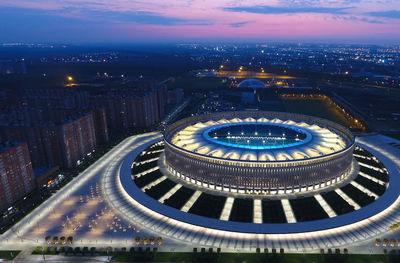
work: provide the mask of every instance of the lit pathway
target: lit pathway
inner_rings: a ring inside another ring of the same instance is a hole
[[[359,161],[358,164],[361,166],[363,166],[370,169],[383,173],[383,170],[380,168],[373,166],[372,166],[368,164],[363,163]]]
[[[166,179],[167,179],[167,175],[166,177],[165,175],[161,177],[156,180],[151,182],[145,186],[141,188],[142,191],[146,191],[148,189],[152,188],[152,187],[157,185]]]
[[[161,150],[150,150],[146,153],[149,154],[160,153],[164,151],[164,149],[159,149]]]
[[[161,197],[158,201],[162,203],[169,198],[179,190],[182,186],[181,184],[178,184],[176,185]]]
[[[157,166],[155,167],[154,167],[150,169],[145,171],[138,174],[134,174],[135,177],[140,177],[144,175],[148,174],[159,169],[159,167]]]
[[[253,222],[261,224],[263,220],[262,213],[262,200],[260,199],[254,199],[253,216]]]
[[[234,198],[232,197],[227,197],[226,201],[225,202],[224,207],[222,211],[220,216],[220,220],[223,220],[228,221],[229,219],[233,204],[234,200]]]
[[[351,184],[355,187],[359,189],[361,191],[370,196],[374,197],[374,199],[380,198],[379,197],[379,196],[368,189],[364,187],[358,183],[354,181],[352,181]]]
[[[296,219],[294,214],[292,208],[288,199],[282,199],[281,201],[283,209],[284,209],[285,216],[288,223],[296,223]]]
[[[139,166],[144,164],[156,161],[160,158],[156,157],[151,159],[150,159],[137,163]]]
[[[337,216],[337,215],[330,206],[322,197],[320,194],[318,194],[314,196],[315,198],[324,210],[328,215],[329,217],[333,217]]]
[[[361,208],[357,203],[346,194],[340,189],[339,188],[334,191],[341,196],[349,205],[353,206],[355,210],[357,210]]]
[[[354,152],[353,156],[356,157],[369,160],[372,160],[372,158],[368,156],[367,156],[356,154]]]
[[[378,179],[362,172],[360,170],[359,175],[360,175],[368,179],[381,185],[386,185],[386,183],[385,182]]]
[[[195,203],[202,193],[202,192],[197,190],[185,204],[182,208],[181,211],[186,212],[188,212],[193,205]]]

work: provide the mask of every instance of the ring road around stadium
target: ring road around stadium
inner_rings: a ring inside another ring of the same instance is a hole
[[[121,166],[119,175],[105,180],[107,196],[116,209],[120,210],[128,220],[132,220],[156,232],[180,241],[229,249],[275,248],[302,251],[333,247],[340,247],[375,238],[399,220],[399,187],[398,164],[390,160],[394,156],[388,156],[367,143],[355,143],[355,138],[347,129],[335,123],[323,119],[290,113],[266,112],[227,112],[186,118],[165,129],[164,140],[156,139],[127,155]]]

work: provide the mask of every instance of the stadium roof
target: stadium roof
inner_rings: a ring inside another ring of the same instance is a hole
[[[171,137],[170,142],[176,146],[187,151],[206,156],[233,160],[270,162],[273,161],[284,161],[299,160],[313,158],[335,153],[344,149],[349,145],[345,138],[333,130],[314,123],[310,124],[303,121],[288,120],[284,120],[277,118],[271,119],[263,118],[255,119],[250,117],[243,119],[238,118],[230,119],[223,119],[216,121],[212,120],[194,123],[184,127],[180,130],[177,130]],[[283,145],[280,147],[245,147],[227,143],[221,143],[207,136],[208,132],[212,129],[219,126],[223,127],[230,124],[236,125],[239,123],[258,123],[263,125],[282,126],[294,129],[297,129],[307,135],[306,139],[298,143]]]
[[[264,88],[266,87],[264,83],[261,81],[257,79],[246,79],[239,83],[238,86],[240,88],[251,88],[253,89]]]

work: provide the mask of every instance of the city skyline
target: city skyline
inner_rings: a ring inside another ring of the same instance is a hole
[[[34,2],[23,0],[1,2],[0,21],[4,25],[0,31],[0,42],[65,43],[137,43],[162,41],[169,42],[197,41],[202,42],[214,41],[243,42],[266,41],[281,41],[395,44],[400,41],[400,8],[394,0],[373,0],[369,1],[357,0],[342,0],[338,1],[316,0],[305,1],[289,0],[260,1],[256,0],[236,1],[225,0],[219,1],[201,0],[179,0],[163,2],[158,0],[144,1],[129,1],[119,0],[109,4],[103,0],[76,1],[54,1],[42,0]]]

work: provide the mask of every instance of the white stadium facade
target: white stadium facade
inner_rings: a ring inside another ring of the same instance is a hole
[[[163,133],[153,132],[128,137],[112,149],[68,185],[56,193],[0,237],[0,248],[11,249],[42,245],[45,236],[73,235],[77,246],[98,247],[157,246],[143,243],[136,245],[137,237],[163,237],[159,251],[191,251],[195,248],[220,248],[224,252],[251,252],[281,249],[289,253],[314,253],[329,249],[348,249],[349,253],[382,253],[383,249],[397,249],[400,243],[397,230],[400,226],[400,141],[378,134],[353,134],[342,126],[327,120],[303,115],[277,112],[247,111],[243,112],[224,112],[186,118],[168,126]],[[106,224],[99,223],[102,217],[112,220]]]
[[[180,121],[169,127],[165,133],[166,155],[166,161],[170,169],[174,174],[184,178],[188,177],[192,180],[208,187],[237,192],[260,191],[264,193],[298,192],[310,189],[322,188],[343,180],[349,173],[351,168],[354,139],[353,135],[346,129],[332,122],[312,117],[288,113],[268,112],[229,112],[189,118]]]
[[[322,249],[349,247],[362,244],[374,247],[376,238],[386,235],[394,223],[400,222],[399,177],[398,171],[399,163],[393,153],[382,149],[362,138],[356,138],[346,128],[327,120],[297,114],[274,112],[248,112],[226,112],[183,119],[167,127],[162,138],[157,138],[137,148],[124,159],[116,179],[112,177],[105,181],[115,186],[106,191],[113,206],[133,222],[140,223],[146,228],[185,246],[221,248],[225,251],[253,251],[257,248],[264,249],[283,248],[287,251],[296,252],[318,251]]]

